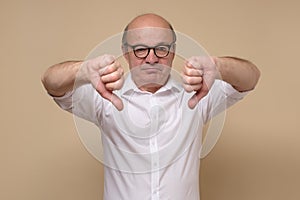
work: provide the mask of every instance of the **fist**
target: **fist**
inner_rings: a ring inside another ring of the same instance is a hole
[[[218,77],[218,72],[214,61],[212,57],[204,56],[198,56],[196,57],[192,57],[186,61],[183,70],[182,74],[183,84],[184,89],[188,92],[192,92],[195,91],[195,94],[191,98],[188,103],[189,106],[192,110],[202,98],[208,94],[209,90],[213,84],[215,79]]]
[[[123,110],[123,104],[120,98],[115,95],[112,91],[120,89],[123,85],[124,81],[124,71],[119,62],[115,58],[114,56],[110,55],[104,55],[93,59],[85,61],[82,66],[82,69],[88,82],[90,82],[99,94],[104,98],[112,102],[115,107],[119,110]]]

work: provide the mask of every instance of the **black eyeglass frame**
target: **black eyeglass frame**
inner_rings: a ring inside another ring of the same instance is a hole
[[[167,45],[168,44],[162,44],[150,47],[151,46],[147,46],[142,44],[135,45],[131,45],[127,43],[124,44],[124,45],[133,49],[134,54],[137,58],[144,59],[149,55],[151,49],[153,50],[156,57],[160,58],[164,58],[168,56],[170,52],[171,47],[175,44],[175,41],[171,43]],[[148,50],[146,55],[144,56],[138,56],[136,52],[137,51],[136,47],[143,47]],[[161,56],[157,55],[156,50],[159,47],[167,47],[168,51],[167,49],[167,54],[163,56]]]

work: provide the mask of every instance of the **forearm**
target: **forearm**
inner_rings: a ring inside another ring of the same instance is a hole
[[[42,77],[42,82],[45,88],[50,95],[55,96],[61,96],[65,94],[67,92],[73,90],[74,84],[77,76],[77,72],[78,72],[82,63],[81,61],[69,61],[65,62],[54,65],[47,69],[47,70]]]
[[[220,73],[220,77],[219,78],[230,84],[237,90],[241,92],[248,91],[254,89],[257,83],[260,76],[260,72],[258,68],[252,63],[246,60],[240,59],[241,58],[229,57],[215,57],[214,60],[218,69]]]

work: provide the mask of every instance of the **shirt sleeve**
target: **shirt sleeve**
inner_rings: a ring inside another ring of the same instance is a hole
[[[88,84],[79,87],[72,91],[66,93],[64,96],[60,97],[53,97],[54,100],[62,109],[74,114],[76,116],[82,118],[91,122],[98,125],[99,123],[99,119],[100,119],[103,106],[103,99],[90,84]]]
[[[244,98],[249,92],[240,92],[233,88],[233,86],[226,82],[221,80],[216,80],[209,92],[203,99],[204,100],[200,100],[198,108],[203,118],[204,122],[205,123],[213,117],[222,112]]]

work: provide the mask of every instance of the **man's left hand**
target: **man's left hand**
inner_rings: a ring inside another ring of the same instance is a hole
[[[215,63],[212,57],[204,56],[195,56],[187,60],[183,69],[182,77],[183,81],[183,85],[184,89],[188,92],[193,92],[193,91],[197,92],[189,99],[188,105],[192,110],[202,98],[207,95],[216,78],[218,78],[219,74]]]

